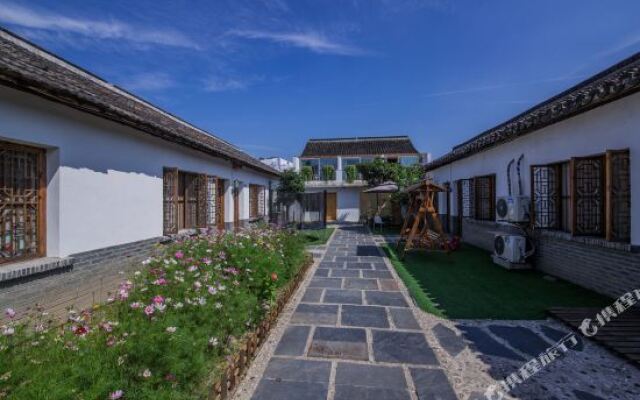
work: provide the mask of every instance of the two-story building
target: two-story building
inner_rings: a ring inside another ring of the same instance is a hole
[[[388,162],[409,165],[420,163],[420,154],[416,149],[408,136],[382,136],[378,137],[358,137],[323,139],[310,139],[299,158],[293,158],[296,171],[308,171],[312,173],[305,185],[305,193],[326,192],[325,202],[326,206],[326,222],[360,222],[365,200],[362,195],[362,191],[368,186],[359,174],[353,174],[353,169],[348,167],[372,161],[376,158],[382,158]]]

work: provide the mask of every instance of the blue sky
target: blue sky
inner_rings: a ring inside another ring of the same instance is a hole
[[[640,1],[590,1],[382,0],[240,0],[32,1],[0,0],[0,24],[102,77],[231,142],[257,156],[280,155],[290,157],[300,153],[307,138],[409,134],[419,150],[441,156],[454,145],[505,120],[610,65],[640,50]]]

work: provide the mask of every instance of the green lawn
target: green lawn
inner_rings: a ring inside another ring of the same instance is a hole
[[[324,228],[322,229],[305,229],[300,231],[305,241],[305,244],[310,245],[321,245],[326,243],[330,237],[334,230],[334,228]]]
[[[469,245],[463,245],[460,249],[449,254],[438,252],[413,251],[408,253],[403,261],[399,260],[394,250],[396,246],[387,246],[386,250],[393,264],[418,304],[426,312],[453,319],[545,319],[545,309],[556,306],[579,307],[600,307],[611,303],[610,299],[565,281],[551,281],[543,278],[543,274],[536,271],[508,271],[494,264],[487,252]]]

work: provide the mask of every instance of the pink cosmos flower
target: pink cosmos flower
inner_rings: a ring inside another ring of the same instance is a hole
[[[84,337],[88,332],[88,328],[82,325],[73,325],[71,328],[72,332],[77,336]]]
[[[149,305],[145,307],[144,310],[145,315],[150,316],[154,314],[155,310],[154,306],[150,305]]]
[[[165,300],[161,295],[156,295],[152,300],[153,303],[156,304],[162,304],[166,301]]]
[[[195,272],[198,268],[197,266],[193,265],[189,267],[188,266],[188,271],[191,272]]]
[[[213,261],[209,258],[203,258],[202,261],[205,265],[210,265],[212,262]]]
[[[184,258],[184,253],[180,250],[178,251],[174,254],[174,255],[176,259],[180,259]]]
[[[100,324],[100,326],[105,332],[109,333],[113,331],[113,327],[111,323],[109,322],[104,322]]]
[[[142,377],[144,377],[146,379],[150,378],[152,375],[151,371],[149,369],[145,369],[142,373]]]
[[[3,326],[2,329],[2,334],[5,336],[11,336],[15,333],[15,329],[13,327],[9,326]]]
[[[122,390],[117,390],[109,394],[109,400],[115,400],[122,399],[124,395],[124,391]]]
[[[177,328],[172,326],[166,328],[166,332],[172,334],[176,332]]]
[[[7,318],[12,319],[16,316],[16,314],[15,310],[11,308],[7,308],[5,311],[5,314]]]
[[[164,278],[158,278],[160,279],[156,279],[153,283],[154,285],[163,286],[167,284],[168,283],[166,279]]]
[[[197,281],[195,281],[193,285],[193,286],[195,290],[199,290],[202,286],[201,282]]]
[[[115,345],[116,341],[115,337],[112,335],[111,335],[107,338],[106,342],[106,346],[109,347],[113,347]]]
[[[209,294],[213,295],[217,294],[218,290],[214,287],[212,286],[208,286],[207,289],[209,293]]]
[[[134,309],[139,309],[142,305],[142,303],[138,302],[134,302],[130,304],[130,308],[136,310]]]
[[[227,259],[226,258],[226,255],[224,251],[220,251],[218,254],[218,257],[223,260]]]

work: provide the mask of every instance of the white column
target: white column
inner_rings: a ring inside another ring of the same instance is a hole
[[[343,157],[339,156],[337,158],[336,181],[338,182],[342,182],[343,181],[343,177],[342,158]]]
[[[300,159],[297,157],[293,157],[294,171],[296,172],[300,172],[301,167],[300,164]]]

